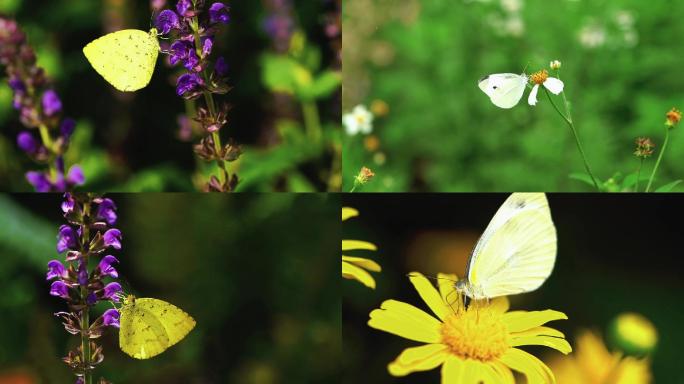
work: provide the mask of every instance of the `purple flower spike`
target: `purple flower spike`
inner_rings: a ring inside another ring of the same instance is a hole
[[[117,229],[113,228],[108,230],[104,233],[103,238],[105,246],[110,246],[116,249],[121,249],[121,239],[122,233]]]
[[[176,29],[180,28],[179,18],[177,14],[171,10],[168,9],[161,12],[158,16],[155,24],[158,31],[163,35],[168,34],[172,29]]]
[[[109,309],[103,313],[103,324],[106,326],[112,326],[118,328],[120,327],[119,319],[120,315],[117,309]]]
[[[57,260],[52,260],[47,263],[48,271],[46,276],[46,280],[50,280],[54,278],[63,278],[67,277],[67,272],[65,268],[61,262]]]
[[[210,20],[211,23],[222,23],[227,24],[230,20],[229,12],[229,8],[224,4],[220,2],[215,2],[217,3],[212,4],[209,10]]]
[[[61,207],[62,211],[66,214],[71,213],[73,210],[75,206],[75,200],[71,194],[69,193],[65,193],[64,198],[65,200],[62,202]]]
[[[215,72],[221,77],[225,77],[227,75],[228,71],[228,65],[223,57],[219,57],[216,61],[214,68]]]
[[[76,165],[73,165],[69,170],[69,171],[66,178],[67,183],[71,185],[83,185],[85,181],[85,177],[82,170],[80,166]]]
[[[68,249],[74,249],[78,246],[77,241],[77,234],[75,230],[67,225],[62,225],[59,229],[57,248],[57,252],[61,253]]]
[[[119,263],[118,259],[111,255],[106,255],[108,256],[103,257],[98,266],[100,270],[102,275],[104,276],[108,275],[114,278],[118,278],[118,273],[112,265],[114,263]]]
[[[112,200],[108,198],[104,198],[100,204],[99,203],[98,209],[96,215],[98,219],[104,220],[110,225],[115,225],[117,218],[116,210],[116,206]]]
[[[38,148],[38,143],[34,138],[32,134],[26,131],[23,131],[18,134],[17,139],[17,144],[21,150],[30,154],[35,153]]]
[[[111,300],[118,303],[120,298],[116,295],[123,290],[120,284],[116,282],[113,282],[108,284],[104,287],[104,291],[103,298],[105,298]]]
[[[201,85],[203,83],[201,79],[198,75],[193,73],[188,75],[187,73],[180,76],[177,81],[177,95],[181,96],[186,93],[197,90]]]
[[[69,298],[68,285],[63,282],[64,281],[59,280],[55,281],[51,284],[50,295],[61,297],[67,299]]]
[[[29,183],[35,188],[36,192],[50,192],[52,185],[49,179],[44,173],[36,171],[30,171],[26,173],[26,178]]]
[[[65,118],[62,122],[60,126],[60,132],[62,136],[63,136],[65,140],[68,140],[72,134],[75,128],[76,124],[75,120],[74,120],[70,118]]]
[[[60,112],[62,108],[62,104],[57,94],[54,90],[46,90],[42,97],[42,102],[43,112],[48,116],[52,116]]]
[[[177,13],[181,15],[181,16],[188,17],[191,15],[191,10],[192,4],[190,0],[179,0],[176,6]]]

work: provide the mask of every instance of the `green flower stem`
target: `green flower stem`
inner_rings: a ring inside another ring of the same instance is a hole
[[[357,186],[356,182],[350,190],[349,193],[353,193],[357,187]]]
[[[322,131],[320,123],[320,119],[317,107],[315,101],[303,101],[302,104],[302,109],[305,127],[305,129],[310,140],[311,140],[315,143],[319,143],[321,139],[322,135]]]
[[[50,158],[48,162],[49,171],[51,179],[56,181],[57,175],[57,170],[55,166],[54,158],[56,154],[54,150],[54,144],[49,133],[48,127],[44,123],[40,123],[39,128],[40,136],[44,146],[49,150],[50,154]]]
[[[670,127],[666,125],[665,137],[664,142],[659,154],[655,165],[650,176],[649,181],[645,190],[645,192],[649,192],[656,173],[668,144]]]
[[[85,384],[92,384],[92,376],[90,366],[91,365],[90,358],[91,355],[89,337],[89,309],[86,303],[87,301],[87,287],[80,286],[81,303],[86,304],[81,311],[81,341],[82,361],[84,368],[83,374]],[[81,246],[82,250],[82,256],[87,267],[89,253],[88,250],[89,228],[87,224],[82,226],[82,242]],[[84,218],[89,216],[90,206],[90,202],[84,203]]]
[[[637,177],[635,187],[635,192],[638,192],[639,190],[639,183],[640,175],[643,164],[644,158],[642,157],[641,156],[639,166],[637,172]]]
[[[566,111],[569,115],[567,116],[561,112],[553,101],[548,91],[545,87],[543,92],[545,92],[552,105],[558,114],[560,115],[570,128],[573,134],[575,141],[584,163],[585,168],[591,178],[594,185],[597,191],[601,191],[599,185],[590,167],[581,143],[576,129],[568,111],[567,110],[567,103],[566,106]]]

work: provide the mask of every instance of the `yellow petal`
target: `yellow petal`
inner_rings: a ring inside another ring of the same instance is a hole
[[[364,258],[349,256],[342,255],[342,261],[350,263],[363,268],[370,271],[376,272],[380,272],[381,268],[379,264],[372,260]]]
[[[497,373],[500,380],[499,382],[503,384],[515,384],[515,380],[512,371],[504,364],[498,361],[490,362],[490,367]]]
[[[555,378],[552,372],[544,363],[534,356],[521,350],[514,348],[510,348],[506,353],[499,358],[499,360],[511,368],[522,373],[526,376],[528,384],[542,384],[555,383]]]
[[[499,313],[503,313],[509,310],[509,301],[506,296],[502,296],[500,297],[494,298],[490,303],[489,308],[494,311]]]
[[[527,345],[537,345],[546,346],[557,350],[565,354],[571,353],[572,349],[570,345],[566,340],[562,338],[540,335],[536,336],[531,336],[517,337],[511,340],[510,345],[513,347]]]
[[[502,319],[507,325],[510,332],[519,332],[540,326],[550,321],[562,319],[567,319],[567,317],[564,313],[552,310],[546,310],[542,311],[514,311],[505,313]]]
[[[342,221],[344,221],[352,217],[358,216],[359,214],[358,210],[348,207],[343,207],[342,210]]]
[[[439,288],[440,294],[444,303],[451,308],[455,309],[461,307],[462,307],[461,296],[455,289],[456,283],[458,281],[458,277],[454,274],[446,274],[438,273],[438,282],[437,284]]]
[[[388,365],[388,370],[391,375],[396,376],[404,376],[413,372],[430,370],[435,368],[442,364],[445,360],[450,355],[446,346],[442,344],[429,344],[421,346],[405,349],[393,362]]]
[[[377,248],[374,244],[369,242],[357,240],[342,240],[342,251],[353,250],[371,250],[375,251]]]
[[[480,381],[483,384],[499,384],[506,380],[506,378],[499,375],[499,374],[490,363],[484,363],[477,361],[470,361],[474,364],[479,365]]]
[[[373,310],[370,314],[370,319],[367,324],[374,328],[412,340],[431,344],[441,342],[441,322],[423,311],[409,304],[394,300],[388,300],[383,302],[380,309]]]
[[[442,366],[441,379],[441,384],[465,383],[464,378],[465,371],[464,370],[464,364],[462,360],[454,356],[450,356],[445,362]]]
[[[473,360],[467,359],[463,363],[463,383],[476,384],[481,383],[482,379],[482,371],[480,366],[478,362]]]
[[[372,276],[367,272],[361,268],[349,263],[342,261],[342,277],[349,279],[354,279],[360,282],[366,286],[370,288],[375,288],[375,282]]]
[[[412,272],[408,274],[410,280],[421,297],[439,319],[444,320],[452,311],[446,306],[439,293],[428,279],[418,272]]]
[[[520,337],[535,336],[543,335],[548,336],[559,337],[563,338],[566,336],[561,332],[553,328],[542,326],[524,330],[526,331],[512,333],[511,335],[513,339]]]

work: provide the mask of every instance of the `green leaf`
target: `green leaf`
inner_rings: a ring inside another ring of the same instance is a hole
[[[0,195],[0,229],[0,248],[9,252],[2,257],[24,257],[36,267],[44,269],[48,260],[57,257],[56,242],[57,226],[53,225],[32,213],[6,195]]]
[[[342,79],[341,73],[336,71],[332,71],[325,71],[315,79],[313,83],[308,87],[301,89],[301,96],[303,100],[315,100],[325,98],[329,96],[338,89],[341,83]]]
[[[595,187],[594,183],[589,175],[582,173],[573,173],[569,175],[569,178],[586,183],[592,187]]]
[[[655,190],[655,192],[669,192],[676,186],[682,182],[684,180],[676,180],[672,182],[671,182],[660,187]]]
[[[295,74],[298,64],[292,59],[286,56],[269,54],[264,54],[261,59],[262,71],[262,80],[264,84],[269,90],[277,92],[283,92],[291,94],[294,94],[296,90],[295,78]]]

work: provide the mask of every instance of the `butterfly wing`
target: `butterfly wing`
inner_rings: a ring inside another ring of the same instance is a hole
[[[156,356],[181,340],[193,329],[196,323],[192,317],[182,310],[171,304],[161,300],[150,298],[141,298],[128,305],[124,305],[120,311],[120,346],[124,352],[137,359],[145,359]]]
[[[149,82],[153,73],[159,50],[159,44],[155,35],[139,30],[129,29],[110,33],[91,42],[83,48],[84,54],[94,69],[108,82],[121,91],[131,92],[145,87]]]
[[[510,73],[505,73],[501,74],[495,74],[487,76],[479,81],[478,85],[481,90],[490,97],[491,102],[500,108],[509,109],[515,106],[519,102],[523,95],[527,82],[527,76]]]
[[[537,289],[548,278],[554,266],[557,248],[557,236],[545,195],[541,193],[513,193],[499,209],[476,245],[470,258],[466,272],[469,282],[477,288],[478,299],[528,292]]]

